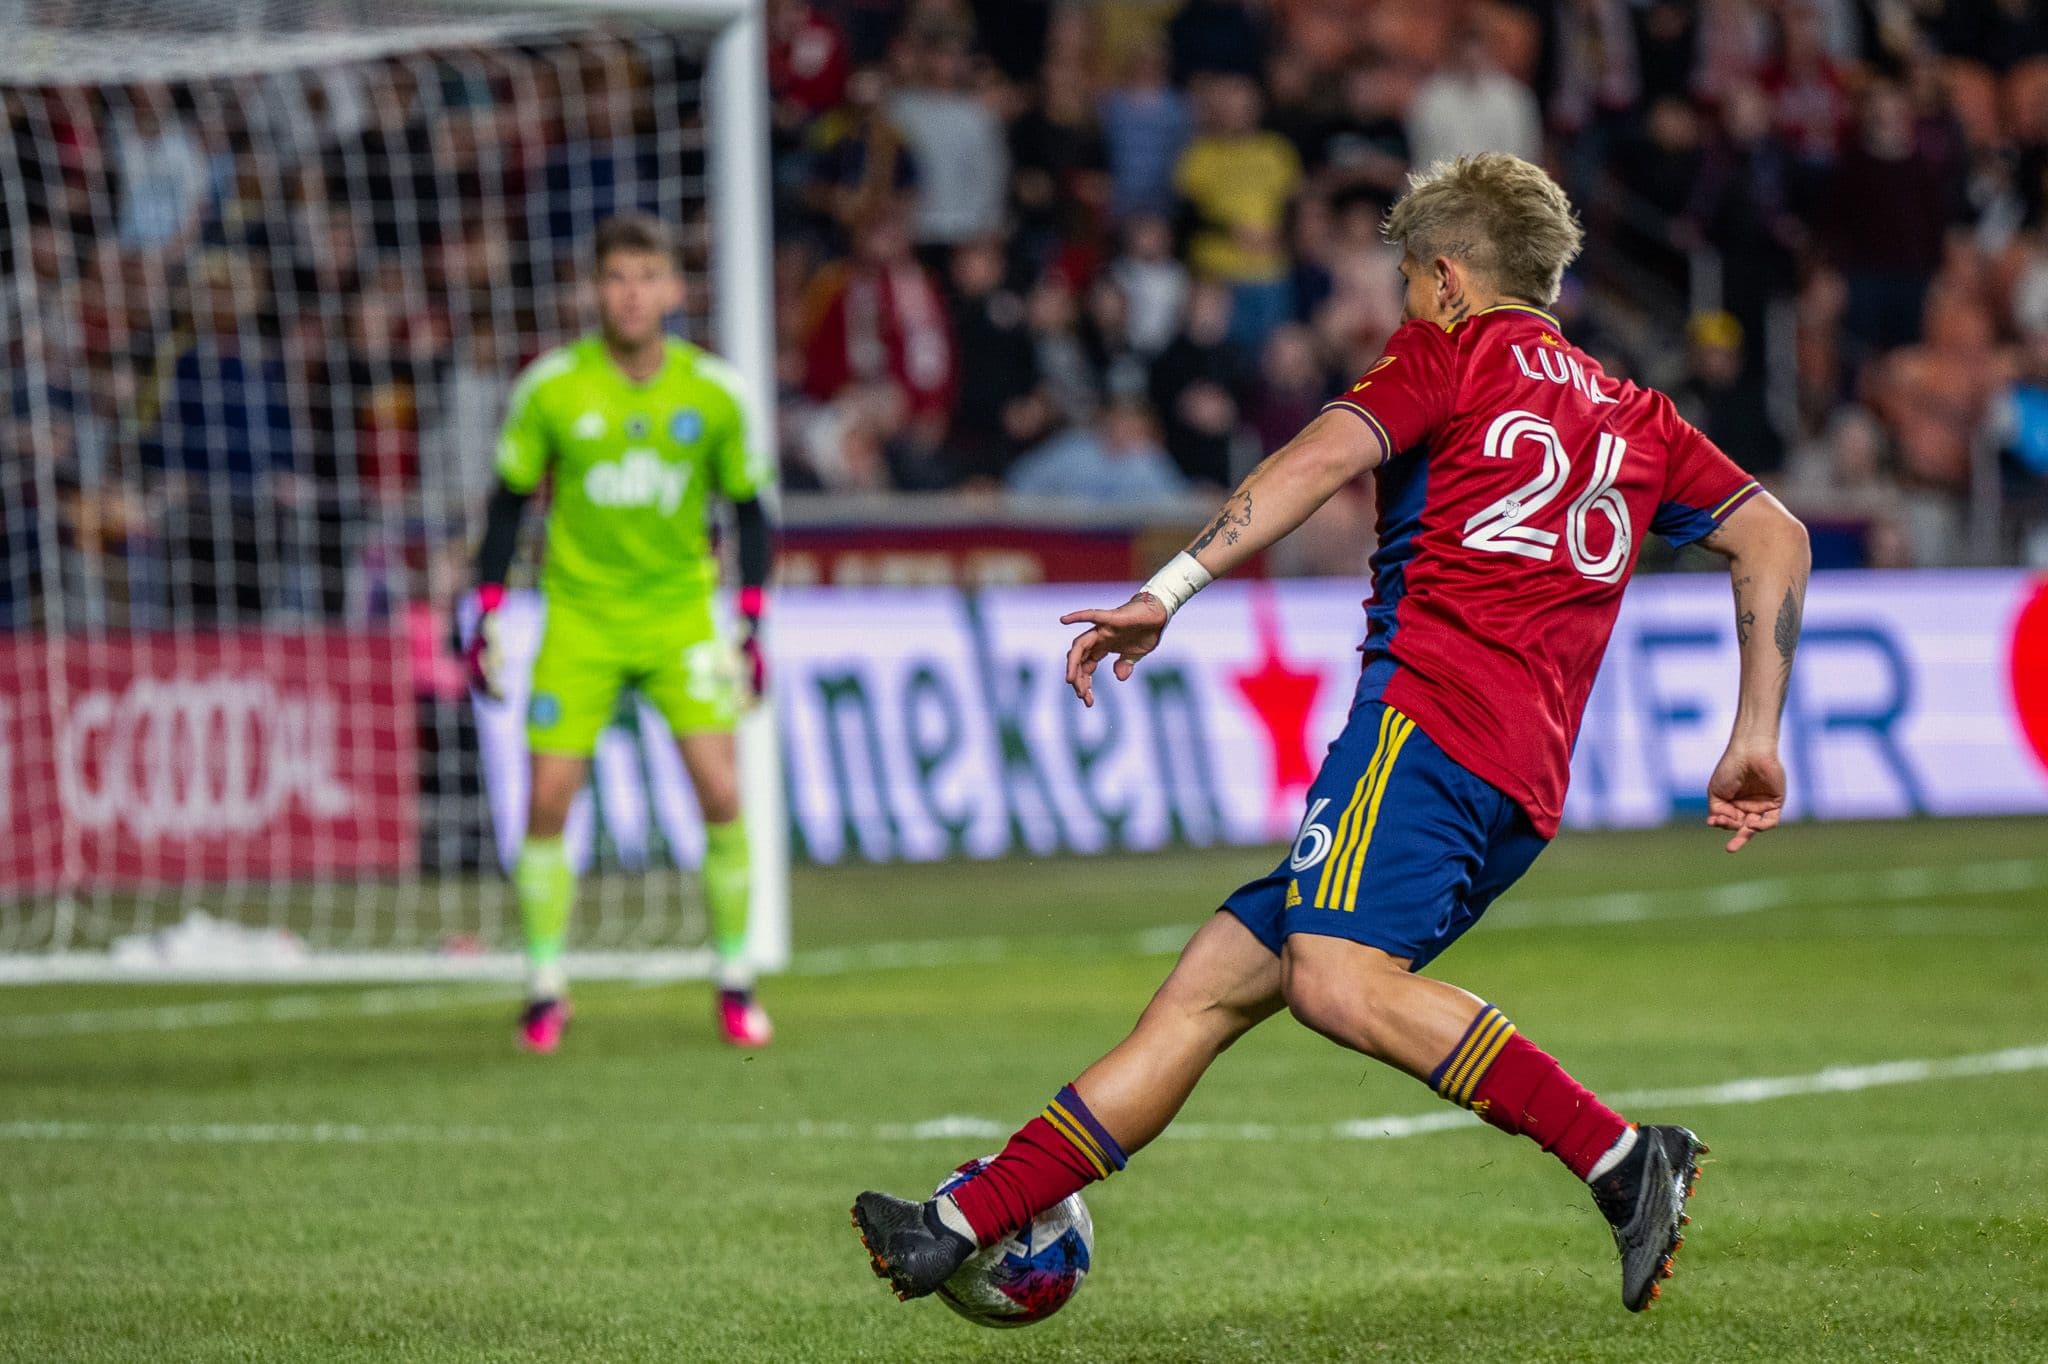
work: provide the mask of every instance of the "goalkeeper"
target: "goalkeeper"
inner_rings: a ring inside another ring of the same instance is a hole
[[[736,375],[724,361],[664,332],[664,319],[682,308],[684,286],[672,240],[658,220],[625,214],[600,226],[594,252],[600,331],[542,355],[522,373],[509,400],[477,570],[480,621],[466,651],[475,688],[500,698],[495,622],[526,502],[546,477],[552,484],[541,586],[547,609],[527,713],[532,799],[514,878],[529,961],[528,1003],[521,1017],[521,1044],[537,1053],[554,1051],[569,1017],[562,954],[576,884],[563,836],[572,800],[584,783],[597,737],[612,717],[621,688],[631,687],[661,713],[674,733],[706,823],[702,884],[719,968],[719,1022],[726,1040],[738,1046],[763,1046],[772,1036],[743,953],[751,879],[733,733],[744,690],[757,697],[764,681],[759,632],[773,550]],[[709,532],[710,499],[716,494],[734,505],[740,575],[738,648],[721,636],[712,609],[719,572]]]

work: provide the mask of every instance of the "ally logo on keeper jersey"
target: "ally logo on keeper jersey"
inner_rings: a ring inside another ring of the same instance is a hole
[[[592,504],[609,508],[654,508],[664,515],[673,515],[680,505],[688,482],[689,471],[686,466],[669,463],[653,450],[633,449],[625,452],[621,459],[594,464],[584,475],[583,492]]]

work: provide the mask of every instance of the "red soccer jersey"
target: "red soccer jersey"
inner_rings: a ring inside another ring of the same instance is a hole
[[[1409,715],[1450,757],[1513,798],[1544,837],[1554,836],[1563,810],[1572,746],[1646,528],[1682,545],[1704,537],[1759,488],[1659,393],[1607,377],[1593,359],[1564,340],[1554,317],[1531,306],[1503,305],[1478,314],[1448,333],[1433,323],[1412,320],[1397,331],[1374,367],[1330,407],[1355,415],[1377,431],[1391,455],[1377,473],[1378,535],[1366,652],[1367,691]]]

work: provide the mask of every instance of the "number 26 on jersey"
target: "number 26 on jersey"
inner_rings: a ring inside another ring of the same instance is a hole
[[[1556,427],[1540,415],[1517,409],[1497,417],[1485,433],[1483,458],[1512,459],[1523,445],[1534,445],[1543,460],[1538,475],[1466,520],[1461,544],[1481,551],[1519,555],[1546,563],[1553,560],[1559,533],[1529,524],[1565,491],[1573,467]],[[1567,553],[1575,569],[1588,579],[1609,584],[1621,580],[1629,563],[1633,536],[1626,505],[1616,486],[1628,445],[1621,437],[1603,431],[1598,438],[1590,481],[1569,505],[1564,534]],[[1590,549],[1587,523],[1596,512],[1613,528],[1610,542],[1599,554]]]

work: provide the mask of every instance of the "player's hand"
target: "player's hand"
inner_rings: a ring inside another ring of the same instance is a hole
[[[1774,748],[1731,745],[1717,765],[1708,785],[1708,825],[1733,832],[1725,850],[1737,852],[1756,834],[1777,827],[1782,813],[1786,788],[1785,772]]]
[[[503,585],[485,584],[477,589],[479,612],[475,627],[463,651],[471,689],[497,702],[504,699],[499,680],[502,662],[496,613],[504,598]]]
[[[746,698],[749,705],[756,703],[764,696],[767,677],[767,667],[761,640],[765,607],[765,592],[759,587],[741,588],[737,596],[739,623],[737,644],[741,677],[746,689]]]
[[[1066,680],[1085,706],[1093,707],[1093,674],[1101,661],[1112,654],[1118,657],[1113,669],[1118,680],[1128,680],[1138,660],[1156,649],[1169,619],[1165,606],[1149,594],[1140,592],[1122,606],[1113,609],[1076,611],[1060,617],[1063,625],[1085,623],[1092,627],[1073,640],[1067,655]]]

